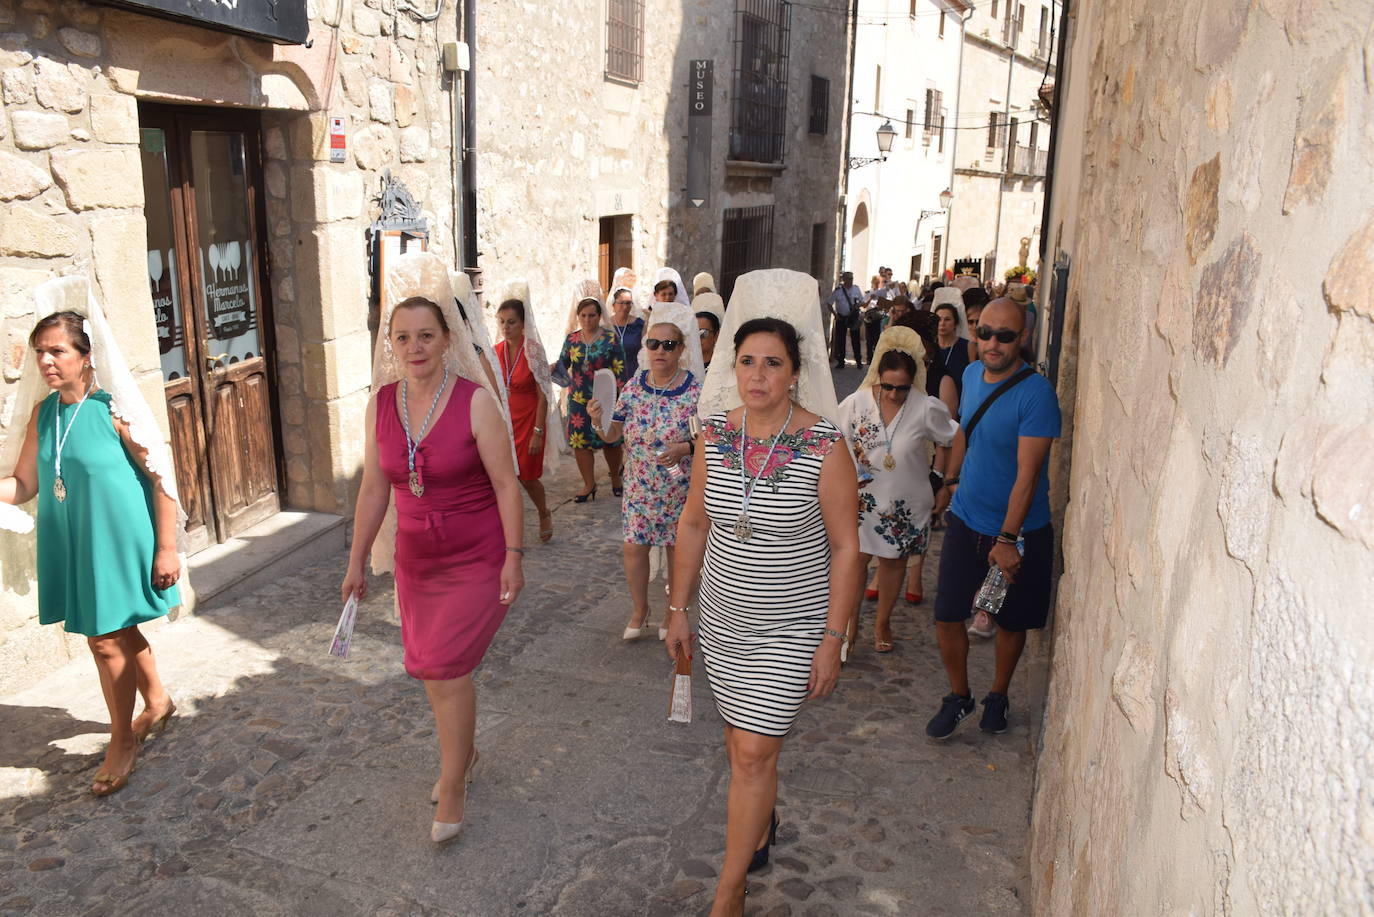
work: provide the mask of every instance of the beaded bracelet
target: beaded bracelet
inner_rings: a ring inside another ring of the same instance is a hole
[[[690,606],[679,607],[668,604],[667,607],[670,612],[679,612],[685,615],[689,613]]]
[[[526,553],[524,548],[520,547],[512,547],[508,546],[504,549],[508,552],[516,553],[523,556]]]

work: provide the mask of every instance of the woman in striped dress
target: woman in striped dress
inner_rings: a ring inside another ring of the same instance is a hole
[[[724,739],[731,766],[725,853],[712,912],[713,917],[742,913],[746,874],[768,863],[768,850],[776,835],[777,763],[782,744],[805,700],[824,698],[835,688],[849,607],[859,584],[855,469],[841,434],[831,422],[806,407],[805,393],[818,387],[798,384],[804,364],[798,332],[788,321],[768,316],[745,320],[734,329],[734,315],[727,313],[727,330],[734,331],[731,352],[707,377],[733,376],[740,406],[705,418],[686,506],[679,522],[667,640],[670,658],[689,651],[688,596],[700,573],[700,638],[707,673],[724,726]],[[816,351],[827,388],[824,342],[817,313],[808,341]],[[778,294],[790,287],[785,277],[772,279]],[[809,300],[792,296],[782,302],[805,305]],[[814,280],[804,277],[814,302]],[[764,275],[792,275],[796,272],[768,271]]]

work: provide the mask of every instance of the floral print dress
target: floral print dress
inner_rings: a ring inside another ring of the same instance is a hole
[[[959,428],[940,399],[912,392],[898,414],[884,426],[871,387],[863,387],[843,401],[839,407],[840,427],[852,445],[860,475],[868,471],[874,478],[859,491],[859,535],[861,552],[880,557],[897,558],[926,553],[933,500],[928,474],[926,439],[947,447]],[[889,453],[893,460],[891,469],[887,468]]]
[[[676,526],[686,500],[691,468],[690,456],[681,461],[679,475],[657,462],[657,455],[667,444],[690,441],[690,421],[696,410],[702,384],[690,371],[684,371],[682,380],[672,389],[659,389],[649,384],[647,370],[629,380],[619,395],[612,419],[622,424],[625,447],[624,486],[622,517],[624,541],[630,544],[671,546],[675,544]]]
[[[580,332],[574,332],[565,339],[558,363],[571,381],[567,391],[567,433],[569,447],[576,449],[599,449],[620,444],[618,442],[606,443],[601,437],[588,412],[587,405],[592,398],[593,382],[596,371],[603,368],[611,370],[619,381],[624,369],[624,351],[611,331],[603,329],[599,336],[589,344],[583,344]]]

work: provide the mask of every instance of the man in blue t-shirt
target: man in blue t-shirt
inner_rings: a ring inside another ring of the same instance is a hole
[[[1045,626],[1050,599],[1053,540],[1045,462],[1052,440],[1060,435],[1061,417],[1056,394],[1049,381],[1027,368],[1020,352],[1028,336],[1024,306],[1004,297],[986,305],[975,332],[980,360],[965,368],[960,429],[951,447],[944,484],[935,502],[934,513],[950,508],[940,564],[935,613],[938,646],[952,688],[925,729],[930,739],[947,739],[975,707],[968,680],[967,663],[969,640],[965,625],[977,593],[991,566],[996,564],[1010,584],[996,621],[995,672],[980,724],[982,730],[998,734],[1007,730],[1008,688],[1025,643],[1026,631]],[[980,408],[1000,387],[1012,380],[1019,380],[994,400],[973,425]]]

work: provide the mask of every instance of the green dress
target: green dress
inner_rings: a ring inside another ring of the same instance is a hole
[[[181,602],[176,584],[162,591],[152,587],[152,569],[156,545],[152,483],[128,453],[111,420],[110,395],[102,390],[93,392],[72,422],[77,404],[62,404],[57,393],[50,394],[41,404],[38,416],[38,483],[37,545],[39,617],[42,624],[62,622],[66,631],[96,637],[165,615]],[[65,502],[54,496],[55,412],[65,436],[62,454],[62,475],[66,490]]]

